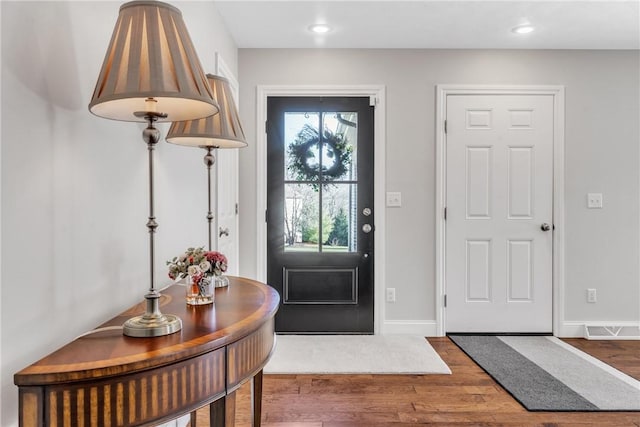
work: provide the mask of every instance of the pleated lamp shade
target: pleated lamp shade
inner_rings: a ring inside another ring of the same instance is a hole
[[[188,120],[209,116],[219,111],[179,10],[171,5],[156,1],[134,1],[122,5],[89,108],[92,113],[98,116],[117,120],[146,122],[145,118],[133,114],[137,112],[154,111],[167,114],[166,118],[161,117],[158,121]],[[150,98],[157,102],[147,102]]]
[[[219,113],[202,119],[185,121],[173,122],[166,138],[168,142],[181,145],[200,147],[229,148],[241,148],[247,146],[246,139],[240,121],[238,112],[232,94],[228,80],[223,77],[207,74],[208,81],[219,107]]]

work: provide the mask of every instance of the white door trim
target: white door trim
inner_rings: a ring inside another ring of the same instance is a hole
[[[384,198],[386,182],[385,163],[385,128],[386,118],[385,85],[355,85],[351,86],[333,85],[326,86],[310,85],[293,86],[287,85],[257,85],[256,136],[256,216],[257,220],[256,229],[257,280],[265,282],[267,274],[267,230],[265,218],[267,203],[267,137],[265,124],[267,119],[267,97],[275,96],[369,96],[376,107],[374,121],[374,210],[376,218],[374,232],[375,239],[374,260],[374,333],[379,334],[382,330],[384,315],[385,241],[385,209]]]
[[[553,189],[553,223],[555,227],[553,238],[553,335],[561,335],[564,318],[564,178],[564,86],[530,86],[446,84],[436,86],[436,194],[435,207],[436,229],[436,327],[438,336],[444,336],[446,332],[445,323],[444,297],[446,293],[445,258],[446,227],[443,212],[446,205],[446,160],[444,119],[446,115],[446,95],[550,95],[554,97],[553,110],[554,119],[553,142]]]

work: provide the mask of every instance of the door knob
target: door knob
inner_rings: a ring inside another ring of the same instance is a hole
[[[221,226],[219,229],[219,237],[225,236],[229,236],[229,229],[228,227],[223,229]]]
[[[540,228],[541,228],[542,231],[546,231],[545,232],[550,230],[551,228],[551,226],[547,223],[543,223]]]
[[[365,224],[362,226],[362,230],[364,233],[368,233],[372,231],[372,226],[369,224]]]

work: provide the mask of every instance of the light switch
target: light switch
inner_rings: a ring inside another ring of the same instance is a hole
[[[601,209],[603,206],[603,198],[601,193],[588,193],[587,196],[587,207],[590,209]]]
[[[401,193],[399,192],[387,192],[386,195],[386,206],[389,207],[399,207],[402,205],[401,198]]]

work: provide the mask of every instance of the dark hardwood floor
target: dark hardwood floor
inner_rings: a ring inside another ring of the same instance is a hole
[[[265,375],[262,424],[266,427],[410,426],[421,425],[456,426],[590,426],[596,427],[623,426],[640,427],[640,412],[553,412],[528,412],[447,338],[429,338],[428,340],[452,370],[453,375],[427,375],[423,376],[395,375]],[[579,339],[566,339],[569,343],[640,380],[640,341],[590,341]],[[246,383],[238,392],[236,426],[250,426],[249,388]],[[208,414],[203,411],[198,416],[198,426],[206,426]]]

